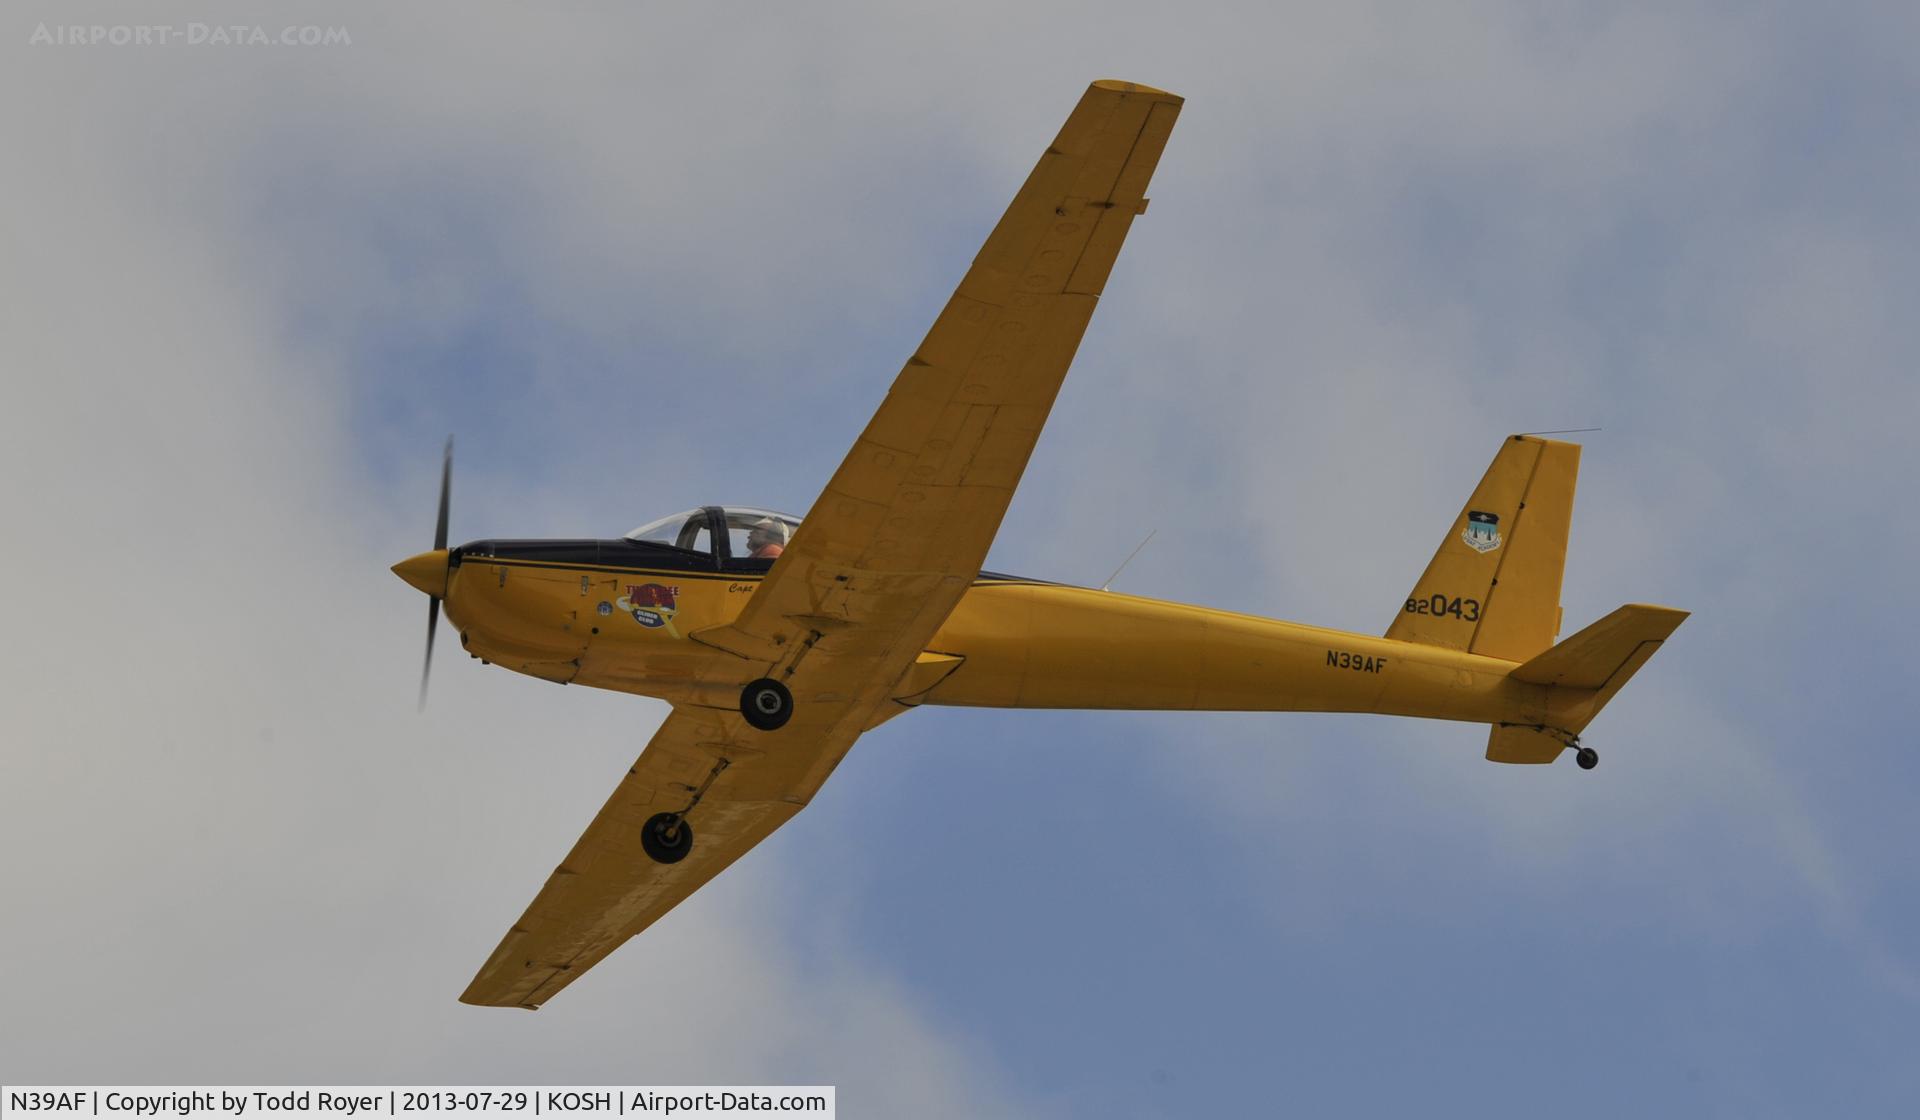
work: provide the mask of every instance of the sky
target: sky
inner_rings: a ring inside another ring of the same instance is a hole
[[[1909,644],[1916,529],[1920,98],[1910,4],[961,4],[12,5],[1,23],[0,576],[8,590],[0,698],[0,1081],[15,1083],[836,1084],[845,1115],[1080,1117],[1340,1113],[1771,1116],[1904,1114],[1920,1089],[1920,906]],[[664,703],[524,679],[441,650],[426,713],[414,711],[424,610],[387,566],[429,545],[441,441],[454,434],[453,537],[615,535],[666,512],[712,502],[806,510],[1088,80],[1138,80],[1188,101],[988,566],[1094,586],[1152,529],[1117,591],[1380,633],[1507,432],[1589,427],[1563,600],[1568,633],[1625,602],[1663,602],[1695,613],[1586,734],[1600,768],[1491,766],[1476,727],[1357,716],[920,710],[864,737],[807,812],[536,1015],[468,1007],[454,999],[667,713]],[[170,24],[345,27],[336,46],[45,45],[38,26]]]

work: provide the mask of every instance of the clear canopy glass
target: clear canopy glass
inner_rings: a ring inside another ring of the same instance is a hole
[[[717,507],[728,538],[728,555],[734,560],[778,558],[802,520],[792,515],[753,507]],[[713,550],[708,506],[673,514],[638,527],[625,535],[626,539],[666,545],[690,551],[711,554]]]
[[[696,551],[711,552],[707,514],[705,508],[697,508],[667,516],[643,525],[625,534],[625,539],[666,545]]]

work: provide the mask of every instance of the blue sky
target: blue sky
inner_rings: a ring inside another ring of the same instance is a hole
[[[29,47],[40,14],[21,9],[10,54],[0,508],[26,547],[0,561],[14,599],[0,781],[2,1077],[8,1082],[831,1082],[849,1115],[1244,1115],[1247,1111],[1762,1115],[1901,1113],[1917,1092],[1913,736],[1904,719],[1915,515],[1917,116],[1902,5],[1458,5],[922,6],[337,7],[286,19],[348,26],[349,48],[182,50]],[[1627,601],[1667,602],[1696,614],[1591,730],[1600,769],[1492,767],[1476,728],[1361,717],[920,711],[864,738],[808,813],[536,1016],[475,1011],[453,999],[664,715],[663,704],[521,679],[442,652],[428,714],[412,712],[420,602],[384,568],[428,541],[439,441],[457,435],[453,536],[609,534],[707,500],[805,510],[1088,79],[1137,79],[1185,94],[1188,104],[989,565],[1094,584],[1152,528],[1119,590],[1380,632],[1505,433],[1603,425],[1587,442],[1564,600],[1569,631]],[[257,22],[253,9],[207,4],[176,19]]]

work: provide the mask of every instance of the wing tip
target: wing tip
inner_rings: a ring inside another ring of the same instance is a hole
[[[1623,606],[1619,611],[1631,611],[1645,619],[1656,619],[1665,626],[1668,636],[1691,616],[1692,611],[1663,605],[1634,603]]]
[[[517,1000],[511,997],[495,998],[477,994],[470,989],[459,997],[459,1002],[472,1006],[514,1008],[532,1011],[540,1010],[540,1004]]]
[[[1124,93],[1137,93],[1166,99],[1178,104],[1184,103],[1184,97],[1165,90],[1143,84],[1113,79],[1101,79],[1091,83],[1091,89]]]

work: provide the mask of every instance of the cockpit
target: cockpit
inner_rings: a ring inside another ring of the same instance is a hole
[[[636,528],[623,539],[651,545],[666,546],[685,554],[690,561],[705,558],[706,562],[731,571],[764,571],[779,557],[799,527],[800,517],[752,507],[705,506],[664,517]]]

